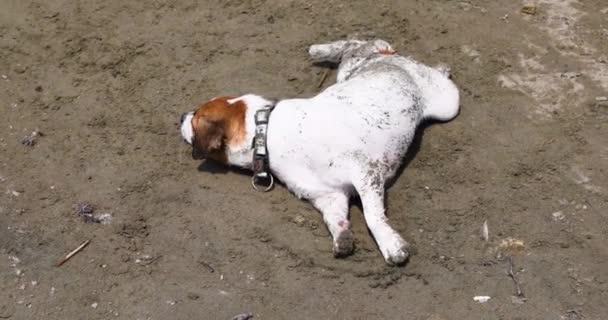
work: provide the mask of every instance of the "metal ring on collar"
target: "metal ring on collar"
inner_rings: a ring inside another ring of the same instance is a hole
[[[259,185],[258,182],[258,177],[254,175],[252,178],[252,179],[251,183],[254,190],[260,192],[267,192],[271,190],[273,188],[274,184],[274,179],[272,174],[268,173],[269,179],[270,177],[270,182],[268,186]],[[263,189],[260,187],[264,187]]]

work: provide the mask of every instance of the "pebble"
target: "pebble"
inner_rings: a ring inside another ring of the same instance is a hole
[[[254,317],[253,314],[249,313],[241,313],[243,314],[239,314],[233,317],[232,320],[248,320],[253,318]]]
[[[98,303],[96,302],[95,302],[91,304],[91,308],[96,309],[98,307]]]
[[[534,5],[526,5],[522,7],[521,12],[525,14],[532,15],[536,15],[537,13],[537,7]]]
[[[306,221],[306,220],[303,216],[298,214],[293,218],[293,222],[297,225],[299,226],[303,226]]]
[[[522,304],[526,302],[527,300],[527,299],[523,297],[511,296],[511,302],[514,304]]]
[[[476,296],[472,298],[474,299],[473,300],[478,302],[480,303],[484,303],[490,300],[492,298],[489,296]]]
[[[553,213],[552,214],[553,220],[556,221],[560,221],[564,219],[565,218],[564,214],[560,211],[558,211]]]
[[[579,72],[564,72],[566,73],[562,73],[561,76],[563,78],[574,79],[579,77],[583,74]]]

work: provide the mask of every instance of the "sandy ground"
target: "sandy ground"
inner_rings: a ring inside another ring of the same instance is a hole
[[[132,1],[2,0],[0,12],[0,319],[228,319],[248,311],[257,319],[606,319],[608,315],[608,118],[608,92],[608,3],[600,0],[480,1],[398,1],[382,0],[324,1],[237,0],[233,1]],[[357,249],[353,256],[339,261],[332,257],[329,236],[317,211],[281,187],[266,195],[251,191],[248,174],[192,160],[178,133],[179,114],[216,95],[254,93],[272,97],[314,96],[323,68],[311,65],[305,52],[308,45],[355,35],[388,39],[400,53],[424,62],[448,64],[461,91],[462,111],[456,120],[420,130],[403,172],[389,191],[388,208],[394,226],[414,245],[415,253],[405,267],[386,267],[355,206],[351,209]],[[97,213],[110,213],[114,219],[108,225],[86,223],[74,212],[74,205],[85,200],[95,205]],[[90,245],[61,267],[54,266],[64,255],[89,238]],[[33,146],[22,146],[22,138],[38,128],[42,134]],[[524,297],[516,297],[516,285],[508,275],[510,257]],[[480,228],[487,219],[490,240],[480,240]],[[536,3],[536,15],[520,13],[522,6]],[[492,297],[484,304],[472,300],[480,294]]]

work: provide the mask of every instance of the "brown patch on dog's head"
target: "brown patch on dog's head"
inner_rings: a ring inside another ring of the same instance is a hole
[[[193,116],[192,121],[192,125],[194,136],[192,143],[192,157],[195,159],[204,159],[209,158],[223,163],[227,163],[227,158],[226,147],[233,146],[242,143],[246,136],[245,117],[247,107],[245,103],[241,100],[231,103],[227,102],[234,97],[220,97],[207,102],[200,106]]]

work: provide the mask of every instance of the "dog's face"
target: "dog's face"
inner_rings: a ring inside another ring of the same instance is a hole
[[[184,141],[192,146],[192,157],[195,159],[212,159],[223,163],[227,163],[227,147],[241,143],[245,138],[245,121],[246,105],[241,101],[231,101],[231,97],[220,97],[207,102],[201,105],[196,111],[183,114],[181,118],[181,134]]]

